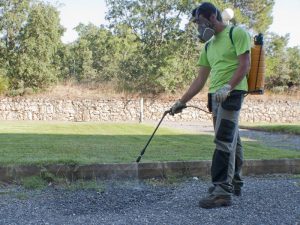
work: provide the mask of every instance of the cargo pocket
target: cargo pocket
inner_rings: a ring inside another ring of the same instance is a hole
[[[243,91],[232,91],[231,93],[222,104],[222,108],[226,110],[235,111],[237,111],[241,109],[242,102],[243,98],[243,95],[246,93]]]
[[[230,121],[231,120],[222,119],[220,123],[220,125],[216,135],[216,139],[224,142],[231,143],[233,142],[235,130],[236,126],[234,122]]]

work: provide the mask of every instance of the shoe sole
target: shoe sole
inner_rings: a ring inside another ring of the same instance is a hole
[[[237,197],[241,196],[241,191],[238,191],[234,190],[233,193],[234,196],[239,196]],[[208,189],[208,194],[212,194],[213,193],[213,189],[211,188]]]
[[[208,209],[217,208],[224,207],[228,207],[232,205],[232,202],[224,202],[222,203],[217,203],[213,205],[204,204],[200,204],[198,205],[202,208]]]

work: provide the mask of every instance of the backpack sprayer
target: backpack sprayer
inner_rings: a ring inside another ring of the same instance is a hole
[[[265,66],[265,53],[263,47],[263,35],[264,34],[260,33],[258,35],[254,36],[254,46],[251,47],[251,65],[249,73],[247,76],[248,88],[248,90],[247,94],[256,95],[260,95],[264,93],[264,88]],[[224,22],[229,25],[229,21],[233,19],[234,17],[234,11],[230,8],[225,8],[222,13],[222,17]],[[232,26],[229,35],[231,41],[234,46],[234,44],[232,34],[233,32],[234,26]],[[207,52],[207,46],[205,46],[206,50]]]
[[[248,87],[248,93],[251,94],[263,94],[264,92],[264,87],[265,67],[265,55],[263,47],[263,35],[260,33],[254,37],[254,45],[251,49],[251,67],[249,73],[247,77]]]
[[[254,95],[259,95],[264,94],[264,89],[265,67],[265,52],[263,46],[264,42],[263,39],[263,35],[264,34],[260,33],[259,34],[254,36],[254,44],[251,48],[251,65],[249,73],[247,74],[248,90],[247,94]],[[222,13],[222,17],[224,22],[228,25],[230,24],[229,21],[234,18],[234,12],[231,8],[226,8]],[[233,46],[234,46],[233,35],[233,31],[235,27],[236,26],[232,26],[229,33],[229,37]],[[205,51],[207,52],[209,42],[205,46]]]
[[[263,34],[260,33],[254,37],[254,44],[251,48],[251,64],[249,73],[247,75],[248,90],[246,94],[255,95],[260,95],[264,94],[264,89],[265,67],[265,52],[263,46]],[[230,29],[229,33],[229,37],[231,41],[232,45],[234,45],[233,36],[233,31],[235,27],[236,26],[232,26]],[[209,42],[205,44],[205,51],[207,52],[209,46]]]

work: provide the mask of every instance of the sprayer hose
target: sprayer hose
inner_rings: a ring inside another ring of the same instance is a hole
[[[209,114],[210,114],[212,113],[208,111],[201,108],[197,106],[192,105],[188,105],[187,108],[194,108]]]

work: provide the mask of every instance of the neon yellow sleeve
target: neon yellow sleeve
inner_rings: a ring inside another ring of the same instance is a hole
[[[233,39],[234,45],[236,52],[237,56],[243,54],[248,51],[250,52],[251,48],[251,39],[249,33],[242,28],[240,27],[235,27],[233,31]]]
[[[201,66],[210,67],[210,65],[207,58],[207,54],[205,50],[205,47],[203,47],[202,51],[201,51],[199,59],[197,63],[197,66]]]

